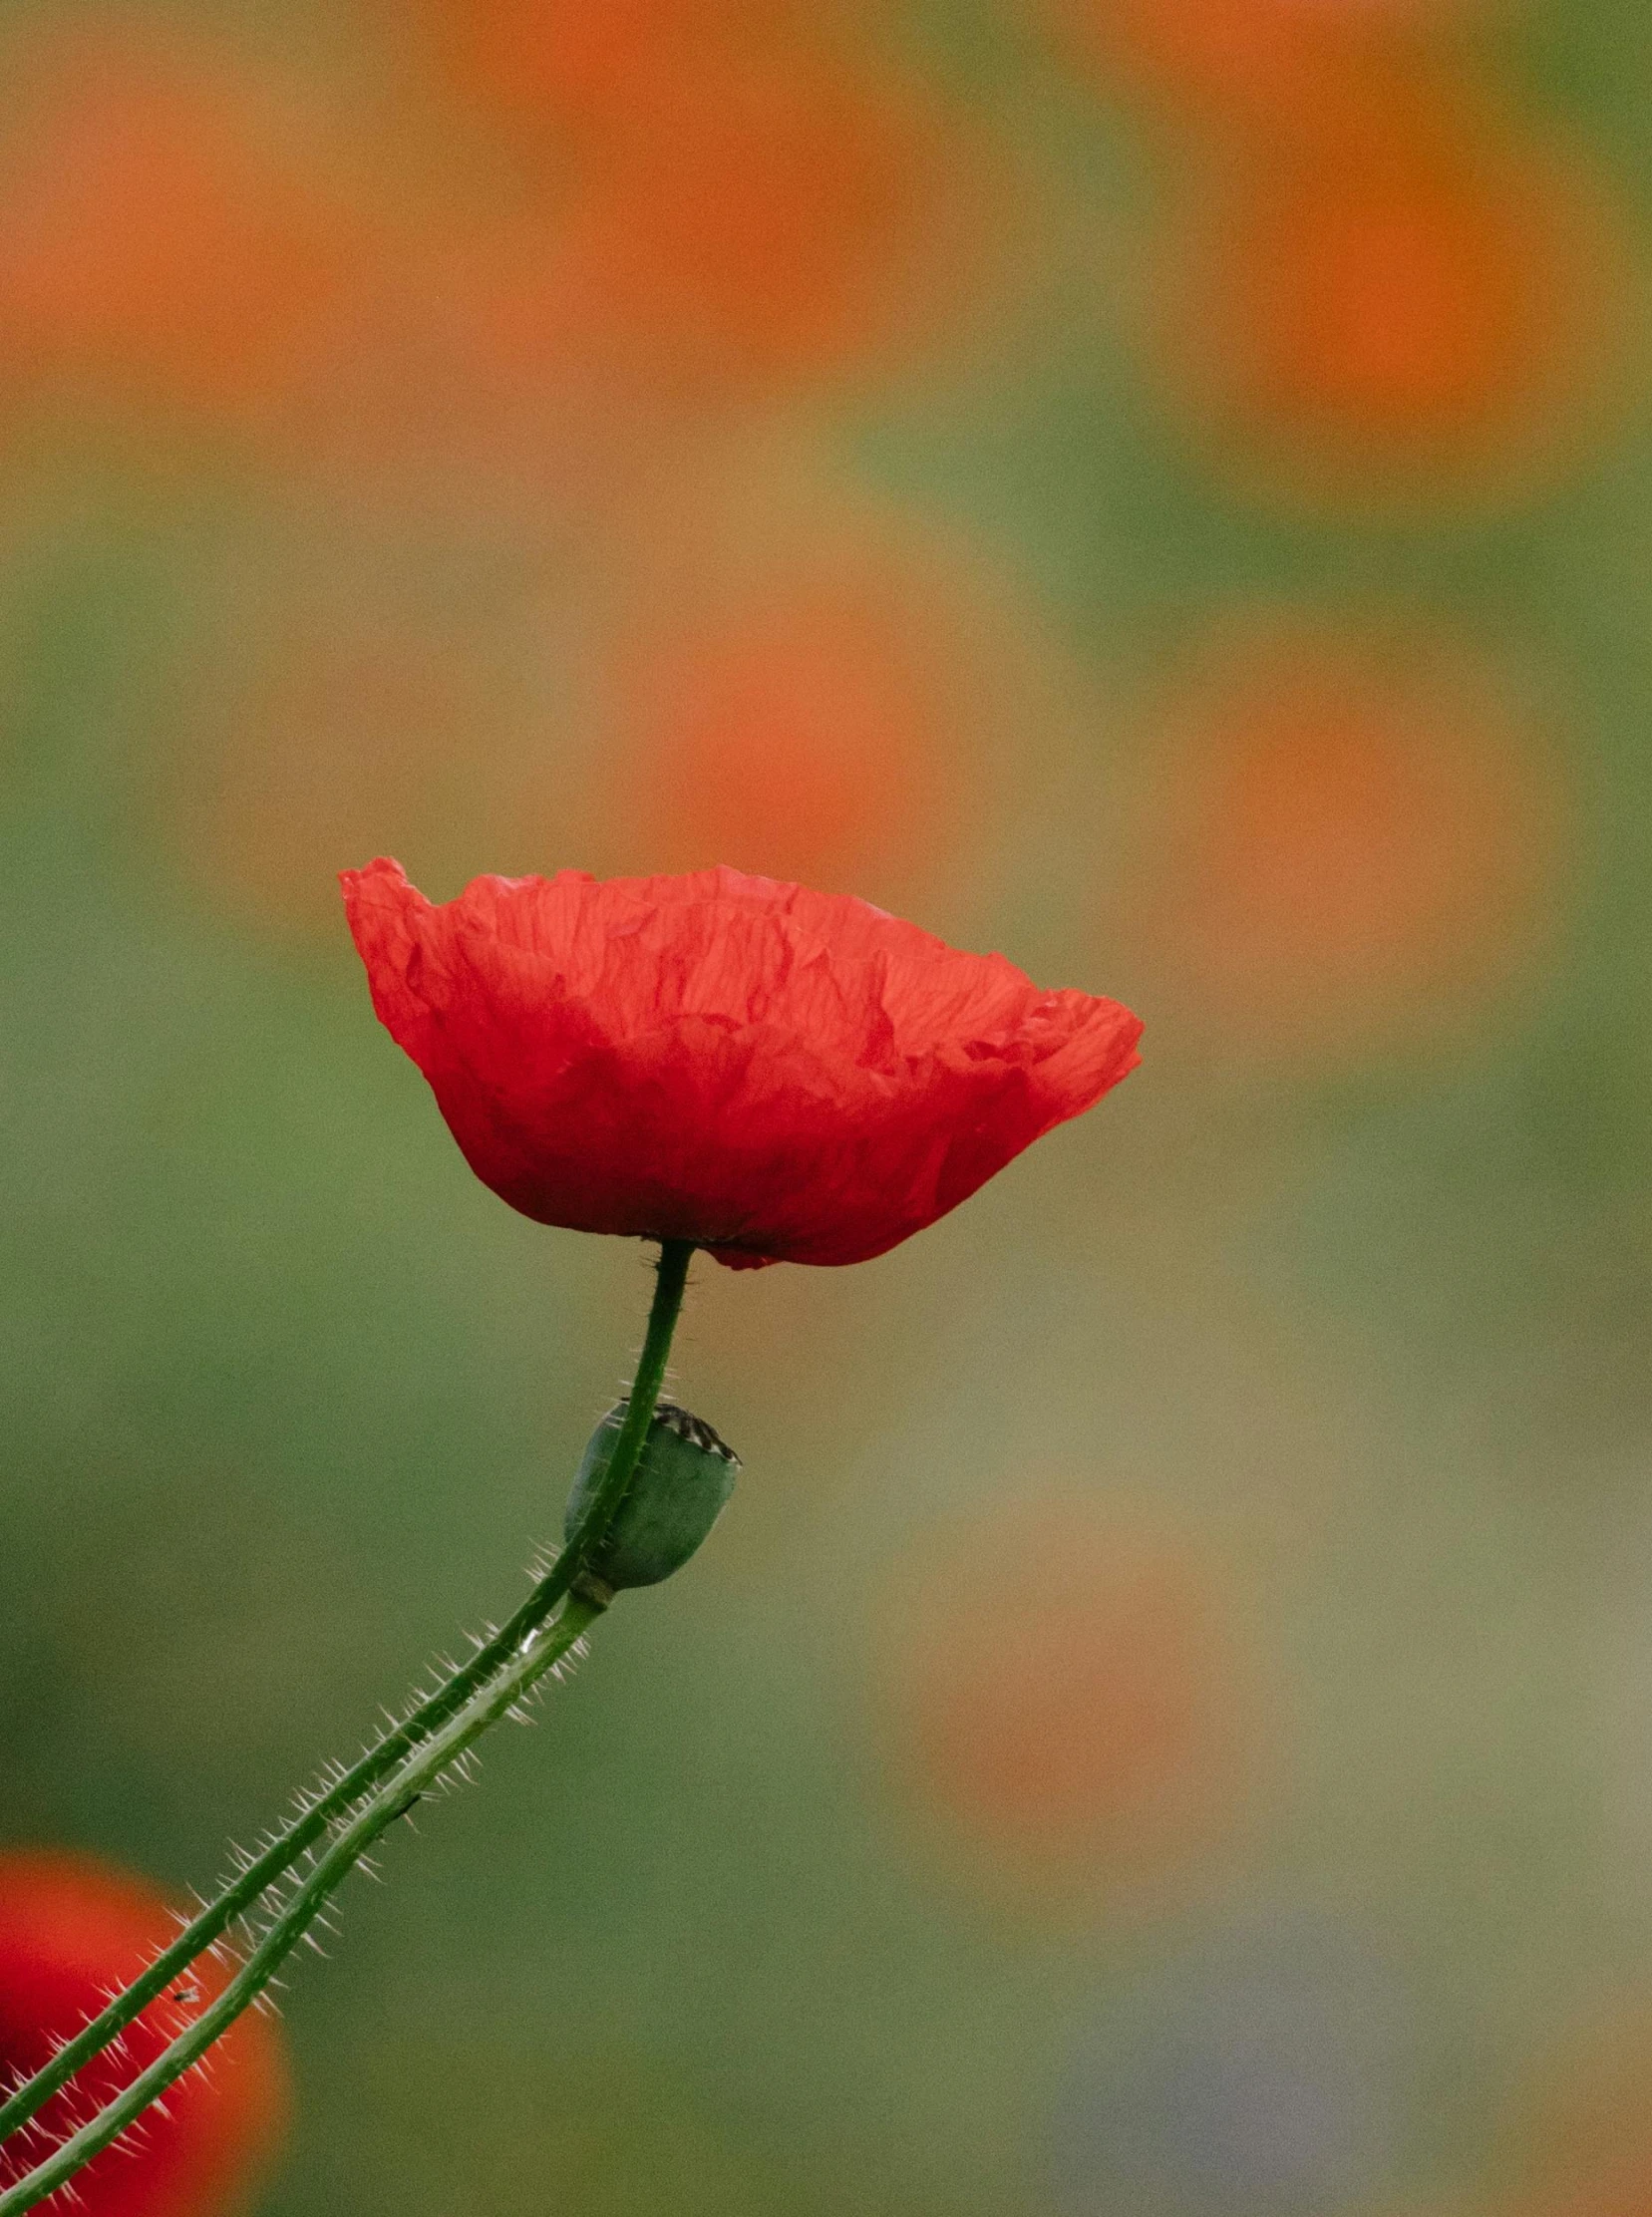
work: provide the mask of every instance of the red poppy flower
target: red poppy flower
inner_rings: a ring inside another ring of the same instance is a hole
[[[148,1885],[87,1856],[15,1851],[0,1855],[0,2086],[33,2072],[176,1934],[168,1903]],[[286,2070],[280,2038],[271,2020],[254,2014],[242,2018],[213,2050],[210,2075],[200,2069],[180,2080],[138,2130],[76,2175],[75,2204],[82,2217],[207,2217],[240,2206],[249,2181],[279,2138],[287,2104]],[[0,2147],[0,2191],[16,2181],[58,2141],[146,2067],[225,1982],[228,1973],[207,1957],[127,2031],[120,2052],[107,2051],[43,2110],[35,2125]]]
[[[1003,957],[966,954],[865,903],[720,867],[686,875],[598,880],[574,870],[549,879],[479,877],[452,903],[431,905],[390,859],[342,875],[347,909],[381,1020],[424,1073],[471,1167],[506,1201],[535,1220],[595,1232],[692,1239],[735,1268],[782,1260],[840,1265],[876,1256],[948,1212],[1043,1132],[1087,1108],[1134,1067],[1140,1022],[1119,1004],[1073,991],[1042,993]]]

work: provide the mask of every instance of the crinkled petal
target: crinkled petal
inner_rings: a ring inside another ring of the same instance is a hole
[[[1090,1107],[1136,1065],[1140,1022],[1118,1003],[1072,991],[1042,992],[1001,955],[969,955],[865,903],[723,868],[679,876],[599,881],[572,870],[548,879],[477,878],[455,902],[430,904],[392,860],[343,874],[346,908],[381,1020],[421,1069],[472,1168],[511,1205],[539,1221],[592,1231],[693,1239],[737,1268],[781,1259],[835,1265],[871,1258],[948,1212],[1043,1132]]]

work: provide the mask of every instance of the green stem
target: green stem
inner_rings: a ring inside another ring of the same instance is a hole
[[[625,1494],[645,1442],[666,1372],[673,1334],[695,1245],[691,1241],[664,1240],[657,1267],[657,1283],[644,1345],[611,1460],[557,1566],[569,1562],[568,1582],[571,1586],[589,1552],[603,1536]]]
[[[23,2126],[95,2056],[119,2037],[194,1960],[226,1932],[351,1808],[451,1718],[519,1651],[567,1592],[613,1514],[635,1467],[663,1381],[693,1251],[692,1241],[663,1241],[658,1263],[656,1289],[626,1419],[601,1488],[550,1570],[500,1630],[298,1817],[126,1989],[0,2106],[0,2143]]]
[[[108,2147],[203,2056],[205,2052],[262,1993],[339,1884],[380,1835],[396,1820],[564,1655],[604,1606],[572,1595],[555,1624],[509,1664],[367,1800],[300,1885],[234,1979],[202,2014],[117,2097],[0,2197],[0,2217],[22,2217]]]

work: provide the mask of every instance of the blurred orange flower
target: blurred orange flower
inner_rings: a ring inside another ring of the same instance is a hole
[[[627,791],[616,805],[653,866],[691,869],[721,858],[783,878],[879,893],[954,863],[980,828],[967,739],[946,714],[951,683],[945,626],[872,574],[818,578],[700,627],[647,643],[622,680],[622,720],[632,735],[621,764]]]
[[[847,891],[927,917],[954,914],[963,930],[970,900],[1004,866],[1022,821],[1043,802],[1073,673],[1018,581],[981,559],[967,540],[919,528],[910,516],[848,494],[813,469],[789,486],[787,462],[765,453],[756,512],[734,482],[755,458],[731,458],[721,485],[696,470],[631,519],[634,561],[607,644],[598,717],[606,757],[604,857],[613,865],[678,871],[718,861]]]
[[[1317,115],[1359,98],[1363,80],[1417,63],[1439,47],[1442,33],[1501,0],[1049,0],[1074,52],[1100,66],[1119,84],[1137,86],[1188,113],[1243,123],[1274,123]]]
[[[518,119],[554,124],[586,118],[621,119],[641,88],[703,76],[772,41],[794,39],[810,20],[795,0],[600,0],[600,4],[568,4],[568,0],[427,0],[426,11],[444,61],[458,82]]]
[[[1529,989],[1553,934],[1562,867],[1570,848],[1570,811],[1554,759],[1496,674],[1448,642],[1403,627],[1386,637],[1261,620],[1215,639],[1162,718],[1156,786],[1138,835],[1141,864],[1123,906],[1140,918],[1166,989],[1191,1016],[1261,1050],[1295,1046],[1359,1053],[1444,1030],[1507,988]]]
[[[1642,2004],[1617,2013],[1608,2004],[1592,2023],[1576,2028],[1559,2053],[1549,2054],[1518,2089],[1505,2125],[1498,2159],[1499,2207],[1515,2217],[1644,2217],[1652,2207],[1652,2021]]]
[[[990,228],[971,145],[900,81],[816,57],[792,56],[781,62],[742,61],[691,83],[640,81],[631,88],[619,126],[581,149],[533,230],[522,226],[492,315],[504,349],[542,359],[571,344],[600,360],[646,364],[665,386],[740,385],[842,369],[906,344],[964,301]]]
[[[178,1929],[168,1903],[148,1884],[87,1856],[15,1850],[0,1854],[0,2083],[33,2071],[119,1988],[136,1976]],[[212,2071],[196,2070],[180,2080],[135,2133],[77,2174],[73,2199],[87,2217],[215,2217],[242,2202],[282,2136],[289,2100],[284,2047],[272,2019],[255,2012],[243,2016],[212,2051]],[[167,1996],[150,2006],[113,2050],[91,2063],[42,2111],[37,2126],[0,2149],[0,2188],[16,2180],[82,2117],[136,2077],[226,1983],[228,1972],[208,1955]]]
[[[5,135],[0,141],[0,376],[87,383],[123,399],[239,410],[284,394],[310,361],[318,328],[340,306],[366,253],[361,214],[306,151],[304,118],[221,56],[122,33],[69,35],[13,60]]]
[[[1627,254],[1606,200],[1581,160],[1562,160],[1423,92],[1398,105],[1383,104],[1338,127],[1261,141],[1185,200],[1181,244],[1170,264],[1160,329],[1174,383],[1243,466],[1279,487],[1387,503],[1517,489],[1585,446],[1620,385],[1628,323]]]
[[[925,1566],[902,1577],[898,1632],[887,1658],[885,1697],[895,1772],[959,1843],[984,1852],[1003,1870],[1035,1883],[1154,1889],[1232,1836],[1257,1777],[1264,1733],[1253,1666],[1207,1561],[1187,1537],[1077,1494],[1011,1501],[930,1545]]]

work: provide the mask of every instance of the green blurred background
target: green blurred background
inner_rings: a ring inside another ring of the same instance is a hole
[[[333,874],[388,850],[435,896],[485,869],[745,867],[858,892],[1056,983],[1117,994],[1148,1020],[1141,1073],[919,1241],[856,1271],[697,1272],[675,1389],[741,1448],[748,1472],[713,1545],[678,1582],[615,1610],[581,1676],[347,1899],[342,1941],[291,1986],[298,2119],[263,2215],[810,2217],[1644,2217],[1652,2208],[1652,1019],[1647,1011],[1652,678],[1652,14],[1615,0],[404,0],[5,6],[0,39],[0,1837],[94,1849],[178,1888],[207,1882],[320,1756],[348,1752],[424,1657],[505,1608],[641,1333],[645,1256],[517,1220],[470,1177],[418,1078],[372,1021]]]

